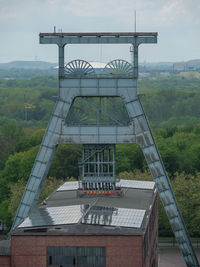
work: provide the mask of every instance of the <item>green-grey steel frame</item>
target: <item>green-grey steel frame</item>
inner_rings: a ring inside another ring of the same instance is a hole
[[[87,145],[83,145],[82,152],[82,160],[79,165],[81,177],[80,178],[80,182],[82,185],[82,189],[86,190],[90,189],[91,190],[116,190],[116,181],[115,158],[115,144],[91,144]]]
[[[38,199],[50,166],[57,145],[65,143],[90,144],[136,143],[140,145],[145,157],[158,191],[180,249],[184,257],[187,266],[199,266],[198,262],[182,217],[180,212],[168,177],[142,106],[137,91],[138,63],[138,46],[143,43],[157,43],[157,33],[40,33],[40,44],[57,44],[59,48],[59,97],[52,115],[37,156],[14,222],[13,229],[17,226],[21,220],[25,218],[35,206]],[[120,77],[106,77],[68,78],[64,77],[64,46],[67,44],[90,44],[92,43],[107,43],[112,44],[129,43],[133,46],[134,56],[134,73],[133,77],[126,78]],[[122,98],[130,118],[131,122],[129,126],[110,126],[106,127],[100,126],[74,127],[70,126],[66,126],[65,121],[66,117],[73,100],[78,96],[93,96],[97,97],[114,96],[118,96]]]

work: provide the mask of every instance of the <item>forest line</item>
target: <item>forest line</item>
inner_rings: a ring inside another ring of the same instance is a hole
[[[187,226],[191,235],[197,237],[200,231],[198,222],[200,218],[199,192],[200,186],[200,110],[199,106],[200,100],[200,92],[199,79],[191,78],[183,79],[176,75],[173,75],[169,78],[147,79],[141,80],[139,84],[141,99],[149,121],[153,129],[154,136],[170,179]],[[22,79],[0,79],[0,219],[9,229],[32,167],[48,121],[51,115],[54,106],[57,93],[57,78],[53,76],[32,78],[28,80]],[[62,182],[71,179],[77,179],[79,174],[78,164],[81,154],[81,145],[59,145],[46,182],[46,191],[42,193],[41,199],[45,197]],[[151,180],[143,154],[138,145],[116,145],[116,163],[117,173],[121,178]],[[164,236],[171,236],[172,234],[164,212],[160,204],[159,211],[159,235]],[[31,104],[35,108],[26,108],[24,103]],[[104,102],[104,109],[108,110],[108,103]],[[90,108],[86,106],[84,112],[89,112]]]

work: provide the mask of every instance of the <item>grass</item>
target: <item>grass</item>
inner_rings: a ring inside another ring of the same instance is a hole
[[[159,237],[158,240],[160,242],[176,242],[176,239],[173,237]],[[200,237],[193,237],[191,238],[190,238],[192,242],[196,242],[196,241],[200,242]]]

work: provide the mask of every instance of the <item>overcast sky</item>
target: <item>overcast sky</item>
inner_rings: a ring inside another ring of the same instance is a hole
[[[200,58],[200,0],[0,0],[0,29],[1,33],[0,50],[0,62],[7,62],[17,60],[41,60],[53,62],[57,62],[57,45],[39,45],[39,32],[53,32],[54,25],[63,32],[112,31],[134,31],[134,10],[137,10],[137,31],[147,31],[158,32],[158,44],[153,44],[141,45],[139,51],[139,62],[179,61]],[[112,59],[121,58],[126,60],[130,60],[129,46],[123,45],[91,45],[85,46],[75,45],[65,47],[65,61],[67,62],[73,59],[81,58],[90,61],[102,61],[107,62]]]

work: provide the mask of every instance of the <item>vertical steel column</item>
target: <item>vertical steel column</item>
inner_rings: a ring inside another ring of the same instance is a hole
[[[137,37],[135,37],[135,41],[133,45],[133,55],[134,61],[133,59],[134,63],[133,61],[134,65],[134,78],[137,79],[138,77],[138,50]]]
[[[130,51],[131,59],[131,63],[133,67],[134,65],[134,54],[133,53],[134,49],[134,45],[132,44],[131,43]]]
[[[59,60],[58,65],[59,63],[59,78],[64,76],[64,47],[66,46],[62,45],[58,45]]]
[[[117,175],[116,174],[115,161],[115,152],[116,154],[115,149],[115,144],[113,147],[112,159],[113,163],[112,173],[113,171],[113,176]]]

